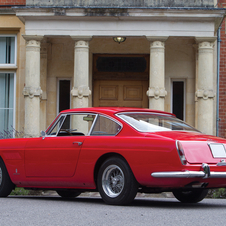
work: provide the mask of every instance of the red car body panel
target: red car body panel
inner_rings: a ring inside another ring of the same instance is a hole
[[[208,163],[211,171],[226,172],[226,166],[216,166],[223,158],[214,158],[208,146],[209,141],[226,145],[226,140],[217,137],[209,136],[196,132],[170,131],[154,132],[150,133],[137,131],[117,116],[115,115],[120,112],[145,112],[157,114],[164,114],[173,115],[164,112],[156,111],[152,111],[148,109],[118,108],[86,108],[84,109],[74,109],[61,112],[61,114],[69,114],[77,112],[92,113],[101,114],[118,121],[122,126],[122,130],[115,136],[63,136],[65,137],[50,136],[35,138],[7,139],[0,141],[0,156],[3,160],[5,164],[12,182],[18,186],[32,188],[63,188],[86,189],[96,189],[95,171],[101,158],[112,155],[122,156],[128,163],[136,179],[141,186],[167,189],[183,187],[194,182],[208,182],[208,187],[222,187],[226,186],[226,178],[200,178],[154,177],[151,173],[160,172],[191,172],[202,171],[202,163]],[[176,144],[177,139],[181,142],[185,153],[187,164],[183,165],[179,156]],[[47,132],[55,122],[47,129]],[[81,141],[82,145],[78,145]]]

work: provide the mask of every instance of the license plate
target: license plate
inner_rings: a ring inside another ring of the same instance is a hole
[[[209,144],[208,144],[211,150],[212,154],[214,158],[226,158],[226,153],[225,148],[223,144],[213,143]]]

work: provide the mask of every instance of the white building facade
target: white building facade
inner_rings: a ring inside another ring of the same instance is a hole
[[[203,132],[209,134],[215,134],[216,130],[217,55],[217,31],[225,15],[225,10],[214,8],[215,2],[211,0],[189,1],[153,1],[149,0],[139,1],[96,1],[58,0],[46,1],[27,0],[26,6],[15,8],[16,14],[25,25],[25,33],[23,37],[26,42],[26,69],[23,93],[25,113],[24,120],[25,136],[36,136],[50,124],[58,112],[66,108],[75,108],[97,106],[112,106],[141,107],[161,110],[175,113],[179,117]],[[112,39],[116,37],[125,37],[125,41],[119,44]]]

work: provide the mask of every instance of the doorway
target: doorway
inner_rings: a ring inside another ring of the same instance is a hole
[[[100,106],[129,107],[133,107],[148,108],[148,98],[145,92],[148,90],[149,80],[149,55],[139,54],[133,55],[99,54],[95,54],[93,58],[94,59],[93,66],[93,91],[94,89],[93,98],[93,106]]]
[[[184,85],[184,81],[172,81],[172,113],[176,115],[176,117],[182,120],[185,120],[185,107],[184,94],[185,90]]]
[[[58,79],[58,109],[58,113],[62,111],[63,110],[70,109],[70,97],[71,87],[71,83],[70,79]]]

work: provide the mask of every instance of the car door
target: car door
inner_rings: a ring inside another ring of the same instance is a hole
[[[92,117],[87,117],[87,114],[75,114],[73,115],[62,116],[55,125],[53,129],[51,129],[49,133],[46,137],[42,137],[28,141],[25,150],[25,171],[27,177],[72,177],[75,173],[76,168],[81,148],[84,141],[88,132],[90,126],[90,122]]]
[[[25,169],[27,177],[71,177],[74,175],[79,155],[82,144],[86,136],[79,136],[73,137],[71,136],[59,137],[46,137],[45,139],[39,138],[32,141],[28,141],[26,146],[25,153]]]

